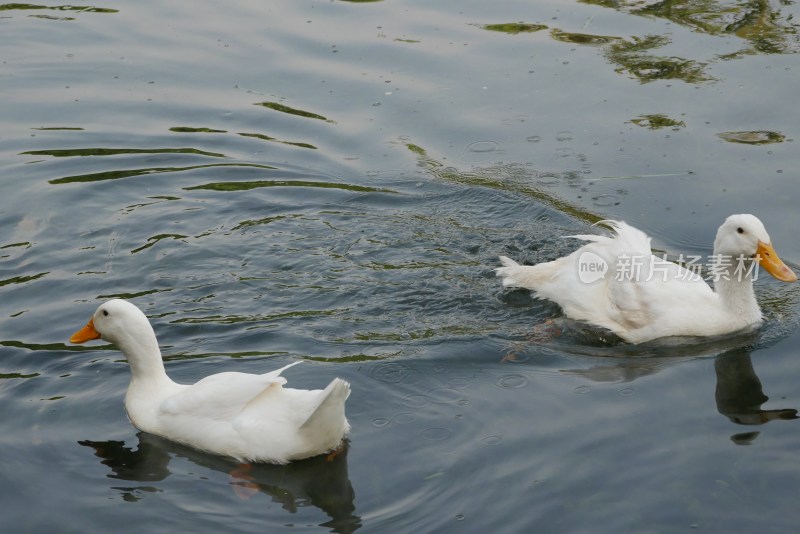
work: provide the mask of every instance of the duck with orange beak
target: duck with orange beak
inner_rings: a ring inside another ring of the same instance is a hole
[[[717,231],[711,265],[713,288],[695,272],[652,254],[649,236],[622,221],[600,221],[614,230],[613,235],[586,235],[568,236],[589,242],[568,256],[531,266],[521,265],[505,256],[500,258],[503,265],[495,270],[505,286],[531,289],[537,297],[557,302],[568,317],[610,330],[629,343],[641,343],[664,337],[709,337],[751,330],[762,324],[763,318],[753,288],[757,264],[777,280],[794,283],[798,277],[779,257],[762,222],[750,213],[729,216]]]

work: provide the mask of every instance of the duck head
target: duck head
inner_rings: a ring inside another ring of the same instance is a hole
[[[742,257],[755,259],[763,269],[777,279],[786,282],[793,282],[797,280],[797,276],[779,257],[773,247],[769,236],[762,222],[755,216],[748,214],[739,214],[729,216],[718,230],[714,244],[714,254],[728,258],[733,262]]]
[[[120,299],[112,299],[99,306],[86,326],[71,336],[70,343],[82,343],[90,340],[101,339],[117,344],[126,337],[137,334],[136,330],[141,329],[144,323],[149,327],[149,322],[144,314],[134,305],[127,301]]]

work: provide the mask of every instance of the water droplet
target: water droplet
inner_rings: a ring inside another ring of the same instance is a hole
[[[528,380],[525,376],[517,374],[509,374],[503,376],[497,380],[496,385],[499,387],[507,389],[515,389],[523,387],[528,384]]]
[[[456,520],[459,521],[463,521],[465,517],[463,514],[457,514],[455,517]]]

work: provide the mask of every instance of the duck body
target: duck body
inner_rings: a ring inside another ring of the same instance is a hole
[[[715,278],[713,290],[697,273],[652,254],[649,237],[643,232],[621,221],[600,221],[613,228],[613,235],[586,235],[568,236],[588,242],[570,255],[533,266],[525,266],[505,257],[500,258],[503,266],[495,270],[506,287],[520,287],[532,290],[536,296],[558,303],[568,317],[608,329],[628,342],[639,343],[670,336],[715,336],[757,328],[763,320],[753,289],[754,261],[781,281],[793,281],[798,278],[778,257],[761,222],[753,215],[732,215],[719,229],[715,243],[712,268]]]
[[[117,345],[131,365],[131,378],[125,398],[125,407],[132,424],[141,430],[211,453],[232,457],[240,461],[265,462],[281,464],[321,454],[337,448],[350,428],[345,415],[345,403],[350,391],[349,383],[335,378],[324,390],[307,390],[283,388],[287,381],[281,374],[297,362],[264,374],[225,372],[209,376],[191,385],[178,384],[170,379],[166,373],[155,335],[145,315],[135,305],[120,299],[113,299],[100,306],[87,326],[72,336],[71,341],[78,343],[100,337]]]

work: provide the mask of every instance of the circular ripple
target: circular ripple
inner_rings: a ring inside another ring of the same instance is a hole
[[[479,141],[468,144],[465,148],[465,152],[462,157],[464,161],[476,163],[489,160],[494,157],[496,153],[500,150],[501,145],[496,141],[487,140],[483,141]]]
[[[581,386],[575,387],[573,391],[578,394],[584,394],[588,393],[591,389],[591,387],[587,385],[583,385]]]
[[[390,420],[386,418],[376,418],[371,421],[372,426],[379,428],[385,427],[389,424]]]
[[[412,423],[417,420],[417,416],[414,414],[406,412],[402,412],[397,414],[392,417],[391,421],[396,424],[403,425]]]
[[[371,376],[377,380],[387,383],[395,384],[403,381],[410,375],[410,370],[406,367],[400,364],[391,362],[386,362],[375,365],[371,370]]]
[[[431,399],[425,395],[409,395],[403,399],[402,403],[406,406],[410,408],[422,408],[428,406],[432,403]]]
[[[501,443],[502,443],[503,439],[499,436],[494,435],[492,436],[487,436],[480,440],[482,444],[491,446],[492,445],[497,445]]]
[[[478,153],[487,153],[496,151],[500,145],[497,141],[488,140],[486,141],[479,141],[468,144],[466,148],[467,152]]]
[[[451,377],[448,381],[451,387],[455,389],[460,390],[468,388],[470,384],[470,379],[463,377]]]
[[[462,398],[461,392],[455,389],[441,387],[428,392],[427,396],[432,402],[441,403],[454,403],[458,401]]]
[[[422,437],[427,440],[432,441],[443,441],[448,439],[452,435],[452,431],[446,428],[440,427],[432,427],[426,429],[421,432]]]
[[[635,395],[635,390],[631,387],[627,387],[618,391],[618,394],[625,397]]]
[[[528,380],[525,376],[517,374],[509,374],[501,377],[497,380],[496,385],[499,387],[507,389],[515,389],[524,387],[528,384]]]
[[[502,358],[503,363],[514,364],[519,364],[528,362],[531,358],[530,354],[520,353],[510,353]]]

